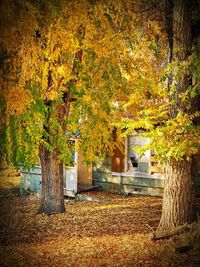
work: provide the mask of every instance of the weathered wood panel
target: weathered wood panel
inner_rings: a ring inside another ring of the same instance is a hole
[[[83,160],[83,156],[81,152],[79,152],[78,157],[78,184],[89,185],[93,184],[92,183],[92,165],[90,164],[91,165],[86,165]]]
[[[155,155],[151,156],[150,155],[149,162],[149,174],[151,175],[155,173],[158,173],[163,174],[165,171],[164,167],[161,165],[159,165],[158,160],[157,160]]]
[[[124,172],[124,167],[125,165],[124,160],[125,162],[125,157],[123,151],[117,147],[114,149],[114,153],[112,157],[112,165],[111,170],[114,172]]]

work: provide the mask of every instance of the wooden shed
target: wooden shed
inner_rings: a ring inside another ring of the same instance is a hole
[[[116,148],[112,157],[108,157],[104,160],[98,164],[93,167],[93,181],[94,185],[98,185],[102,187],[104,191],[109,192],[122,194],[129,195],[143,195],[162,196],[164,188],[164,174],[165,170],[163,166],[157,161],[156,156],[153,151],[147,150],[142,157],[135,151],[134,147],[138,147],[140,148],[146,145],[149,141],[149,139],[145,137],[140,137],[136,132],[126,136],[122,145],[122,149]],[[196,178],[196,191],[197,195],[200,195],[200,171],[199,173]]]
[[[73,163],[69,166],[64,166],[64,195],[66,196],[75,197],[76,194],[80,192],[100,187],[107,192],[129,195],[143,195],[162,196],[164,187],[164,174],[165,170],[163,166],[159,164],[153,151],[147,150],[141,158],[134,149],[134,147],[141,147],[146,145],[149,141],[149,138],[141,137],[136,133],[132,133],[124,138],[124,142],[121,147],[123,149],[116,148],[113,155],[104,159],[103,161],[95,165],[85,165],[83,161],[83,155],[75,149],[74,152]],[[21,182],[21,193],[24,194],[27,192],[34,193],[40,195],[41,189],[41,168],[38,164],[31,172],[25,170],[21,170],[22,177]],[[200,172],[196,178],[196,191],[199,196],[200,194]],[[74,140],[74,147],[76,147],[76,140]]]

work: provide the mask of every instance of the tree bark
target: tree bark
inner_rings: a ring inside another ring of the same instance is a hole
[[[42,194],[40,206],[38,213],[44,213],[49,215],[58,213],[62,213],[65,212],[64,199],[63,173],[63,166],[62,162],[58,159],[59,153],[56,151],[50,151],[42,144],[41,143],[39,150],[39,154],[41,163],[42,173]]]
[[[172,229],[185,224],[190,223],[195,220],[194,203],[195,190],[194,186],[195,180],[194,160],[187,160],[186,155],[182,160],[178,161],[172,158],[168,163],[168,167],[166,168],[165,183],[162,212],[160,223],[156,231],[157,233],[170,231]],[[186,59],[189,54],[191,47],[191,7],[192,5],[190,0],[173,0],[173,44],[172,59],[180,62]],[[191,80],[187,73],[183,73],[176,85],[176,89],[173,98],[173,105],[171,111],[172,118],[175,118],[180,110],[186,112],[184,105],[185,104],[181,102],[180,93],[184,92],[189,85]]]
[[[169,165],[166,169],[165,182],[163,202],[162,214],[160,222],[157,231],[162,231],[164,232],[170,229],[175,228],[186,223],[191,223],[195,219],[194,212],[194,199],[195,195],[194,193],[195,177],[193,173],[193,166],[192,161],[187,161],[186,159],[180,160],[182,161],[171,160]]]

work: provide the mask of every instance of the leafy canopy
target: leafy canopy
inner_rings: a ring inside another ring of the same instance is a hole
[[[33,165],[37,161],[38,147],[42,143],[50,150],[56,149],[60,152],[60,156],[63,161],[68,162],[70,158],[70,150],[66,141],[67,138],[79,135],[79,142],[85,153],[86,160],[91,161],[103,157],[108,151],[112,151],[114,145],[113,138],[113,128],[110,123],[116,120],[119,116],[115,103],[128,96],[131,89],[131,83],[127,81],[126,76],[131,75],[131,64],[130,50],[134,48],[139,53],[139,43],[144,41],[142,30],[137,27],[138,20],[134,13],[128,11],[132,4],[125,1],[117,3],[110,1],[33,1],[20,0],[15,2],[10,0],[2,3],[2,10],[6,11],[2,17],[2,25],[1,30],[4,37],[1,41],[2,52],[1,57],[1,65],[2,79],[1,83],[2,107],[1,138],[3,144],[1,153],[6,153],[8,159],[16,164]],[[76,100],[70,104],[70,115],[63,97],[68,94]],[[131,77],[133,81],[139,77]],[[80,58],[77,53],[81,53]]]
[[[57,149],[60,153],[60,158],[67,163],[70,159],[70,150],[65,139],[79,135],[79,145],[84,151],[86,161],[93,161],[97,160],[113,149],[121,137],[114,142],[113,135],[113,126],[117,126],[125,135],[135,129],[142,128],[146,130],[145,135],[152,137],[151,146],[159,153],[168,157],[186,153],[183,142],[174,138],[174,133],[178,136],[178,125],[184,125],[186,134],[191,133],[190,122],[195,113],[188,117],[180,113],[177,118],[171,119],[168,113],[171,104],[168,100],[170,95],[163,77],[167,77],[169,69],[164,73],[167,60],[166,37],[163,31],[163,24],[156,21],[153,17],[149,19],[145,13],[141,15],[142,4],[129,1],[61,1],[28,1],[24,0],[1,2],[1,33],[3,37],[0,43],[2,52],[0,56],[1,70],[1,138],[4,145],[1,149],[1,153],[6,153],[8,159],[16,165],[23,164],[27,166],[33,165],[37,160],[39,144],[43,143],[49,150]],[[66,104],[64,98],[68,93],[74,101],[70,103],[70,114],[66,110]],[[191,139],[192,147],[196,147],[197,134],[192,134]],[[199,66],[190,64],[195,71]],[[174,152],[169,148],[173,141]],[[190,154],[196,153],[192,148]],[[186,100],[189,95],[184,95]],[[182,151],[180,154],[176,148]]]

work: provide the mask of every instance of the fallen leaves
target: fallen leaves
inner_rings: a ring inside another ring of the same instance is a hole
[[[189,259],[187,255],[175,255],[174,247],[171,241],[159,241],[155,242],[150,240],[151,229],[155,229],[158,224],[161,212],[161,198],[151,197],[130,197],[115,195],[111,195],[101,192],[88,192],[83,195],[93,196],[99,199],[108,200],[103,202],[81,201],[65,199],[65,204],[67,212],[63,214],[59,214],[50,216],[44,215],[35,215],[39,204],[39,200],[35,198],[5,197],[0,199],[0,265],[3,266],[43,266],[98,267],[133,266],[142,267],[146,266],[153,267],[176,266],[177,263],[185,263]],[[195,253],[195,258],[198,263],[198,258]]]

